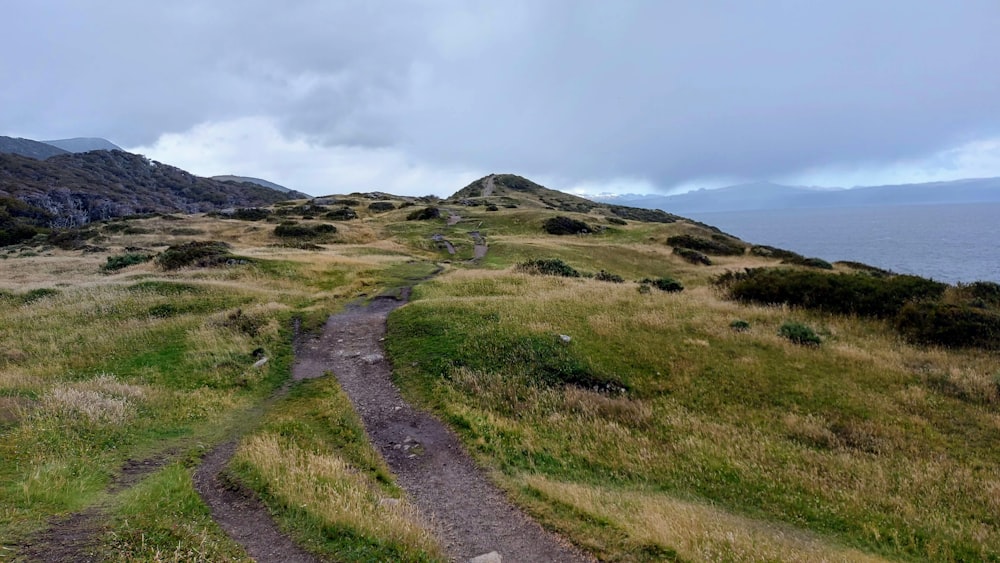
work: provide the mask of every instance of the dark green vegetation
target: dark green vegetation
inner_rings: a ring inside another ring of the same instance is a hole
[[[549,275],[567,277],[580,277],[580,273],[560,259],[536,259],[520,263],[516,266],[516,270],[528,273],[540,275]]]
[[[785,322],[779,329],[778,334],[784,338],[796,344],[817,346],[821,344],[822,340],[811,327],[797,322]]]
[[[548,234],[557,235],[564,235],[585,234],[593,232],[592,227],[582,221],[563,216],[556,216],[545,220],[543,224],[543,228]]]
[[[665,277],[653,279],[647,278],[640,281],[640,283],[649,285],[665,292],[678,292],[683,291],[684,287],[682,283],[672,278]]]
[[[742,255],[745,251],[745,246],[739,242],[722,235],[715,234],[708,238],[688,234],[672,236],[667,239],[667,244],[676,247],[684,248],[707,254],[722,256],[735,255]]]
[[[156,259],[157,264],[166,270],[173,270],[188,267],[209,267],[223,265],[234,258],[230,251],[231,246],[225,242],[217,241],[193,241],[187,243],[171,246],[158,255]]]
[[[146,253],[133,253],[135,252],[107,257],[107,263],[102,266],[102,270],[109,272],[117,271],[127,267],[147,262],[153,259],[153,255]]]
[[[274,235],[283,238],[309,238],[313,239],[333,234],[337,232],[336,226],[326,224],[303,224],[292,221],[285,221],[274,228]]]
[[[428,207],[416,210],[407,215],[406,220],[433,220],[441,217],[441,212],[438,207],[430,206]]]
[[[368,207],[369,210],[379,213],[389,211],[396,209],[396,207],[393,203],[386,201],[377,201],[369,204]]]
[[[679,256],[688,262],[694,264],[699,264],[708,266],[712,265],[712,261],[708,256],[701,252],[687,248],[677,246],[673,248],[672,253]]]
[[[840,314],[889,319],[900,333],[916,342],[954,347],[1000,348],[1000,286],[990,282],[978,282],[966,286],[950,287],[946,284],[911,275],[889,275],[878,272],[863,271],[855,273],[830,274],[801,270],[774,268],[759,268],[736,272],[728,272],[718,278],[717,283],[727,288],[729,297],[740,301],[767,304],[785,304]]]
[[[357,213],[350,207],[345,206],[343,207],[326,212],[323,216],[328,219],[343,221],[357,219],[358,217]]]

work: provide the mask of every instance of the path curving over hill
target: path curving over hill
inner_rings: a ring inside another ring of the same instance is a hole
[[[545,530],[510,503],[499,489],[489,482],[462,447],[457,437],[435,417],[408,404],[391,381],[391,369],[380,343],[385,337],[387,315],[403,304],[410,294],[405,290],[401,299],[379,297],[364,305],[356,304],[327,320],[319,346],[312,348],[312,352],[324,355],[324,368],[333,372],[356,408],[376,449],[381,453],[414,503],[430,521],[449,556],[460,561],[496,550],[505,561],[533,561],[570,562],[591,560]]]

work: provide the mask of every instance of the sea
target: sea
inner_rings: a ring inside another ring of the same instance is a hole
[[[857,261],[899,273],[912,274],[950,283],[967,283],[980,280],[1000,283],[1000,203],[952,204],[792,209],[689,213],[683,215],[716,227],[747,242],[768,245],[794,251],[808,257],[818,257],[831,262],[839,260]]]

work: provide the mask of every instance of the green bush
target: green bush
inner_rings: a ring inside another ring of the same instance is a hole
[[[210,267],[224,264],[235,258],[229,251],[229,244],[219,241],[194,241],[182,244],[170,246],[157,257],[156,261],[163,269],[170,270],[191,266],[198,267]]]
[[[536,259],[517,264],[515,270],[538,275],[550,275],[566,277],[580,277],[580,273],[560,259]]]
[[[680,282],[672,278],[667,277],[655,278],[657,279],[646,278],[640,281],[640,283],[650,285],[662,291],[669,292],[678,292],[683,291],[684,287]]]
[[[408,214],[406,218],[408,221],[415,220],[431,220],[440,218],[441,212],[438,207],[431,206],[414,211]]]
[[[902,275],[880,278],[863,273],[831,274],[813,271],[776,268],[748,269],[744,272],[728,272],[717,278],[716,283],[728,287],[728,297],[739,301],[766,304],[785,304],[836,313],[885,318],[894,317],[907,302],[939,299],[947,288],[945,284],[916,276]]]
[[[779,329],[779,335],[796,344],[817,346],[821,344],[821,339],[811,328],[803,324],[795,322],[785,322]]]
[[[801,259],[805,257],[795,252],[766,245],[755,245],[751,247],[750,252],[753,255],[767,258],[786,259]]]
[[[624,278],[618,275],[608,272],[604,270],[601,270],[594,276],[596,280],[609,282],[616,283],[624,283]]]
[[[336,227],[328,224],[310,225],[305,225],[289,221],[281,223],[275,227],[273,235],[284,238],[313,238],[338,232]]]
[[[333,220],[350,220],[357,219],[358,215],[352,208],[345,206],[345,207],[327,212],[324,216],[325,218]]]
[[[235,219],[247,221],[257,221],[265,219],[271,215],[271,211],[261,208],[240,208],[235,210],[231,217]]]
[[[626,225],[628,224],[626,220],[618,218],[619,217],[611,217],[609,216],[604,218],[611,224],[620,225]]]
[[[384,212],[393,210],[396,208],[395,205],[390,202],[384,201],[377,201],[368,205],[368,209],[374,212]]]
[[[152,255],[144,253],[127,253],[122,255],[112,256],[107,257],[107,262],[101,267],[102,271],[109,272],[117,271],[127,267],[147,262],[154,257]]]
[[[30,303],[49,297],[57,295],[60,293],[58,290],[50,288],[38,288],[29,291],[21,296],[22,302],[26,304]]]
[[[494,212],[499,210],[498,206],[494,204],[490,204],[485,207],[486,211],[490,212]]]
[[[737,319],[732,321],[729,326],[735,331],[740,332],[744,332],[749,330],[751,326],[749,322],[741,319]]]
[[[1000,349],[1000,312],[993,310],[987,310],[965,304],[955,304],[935,302],[909,303],[901,309],[895,320],[896,329],[907,338],[918,343],[941,345],[949,347],[973,347],[989,349]]]
[[[713,235],[711,239],[687,234],[671,236],[667,240],[667,244],[674,247],[680,247],[698,251],[706,254],[715,255],[741,255],[746,251],[743,245],[724,236],[720,235]]]
[[[782,261],[783,264],[799,265],[809,267],[821,269],[831,270],[833,269],[833,265],[826,261],[819,258],[812,257],[808,258],[804,257],[798,257],[796,258],[787,258]]]
[[[555,235],[567,235],[588,233],[593,232],[592,228],[584,222],[563,216],[556,216],[546,220],[543,224],[543,228],[547,233]]]
[[[712,262],[710,258],[701,252],[687,248],[679,247],[674,247],[672,253],[679,256],[685,260],[693,264],[712,265]]]

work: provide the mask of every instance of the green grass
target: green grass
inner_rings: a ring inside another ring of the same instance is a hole
[[[965,560],[995,557],[1000,549],[1000,535],[987,531],[997,524],[994,499],[983,491],[982,483],[995,483],[999,466],[991,451],[1000,434],[993,411],[946,396],[905,363],[911,361],[974,371],[990,359],[979,354],[941,358],[938,352],[922,352],[889,340],[867,341],[885,326],[823,315],[803,316],[827,334],[823,350],[781,342],[777,328],[787,320],[780,309],[750,308],[720,301],[709,292],[641,295],[632,288],[593,281],[468,272],[423,285],[412,304],[392,314],[388,343],[400,383],[409,396],[436,410],[459,431],[469,447],[518,486],[526,474],[593,486],[662,491],[681,499],[702,499],[741,515],[818,532],[834,541],[895,557]],[[628,391],[592,392],[592,385],[557,387],[539,374],[565,367],[620,382]],[[733,332],[728,325],[736,314],[753,322],[748,332]],[[567,346],[556,346],[558,333],[573,337]]]

